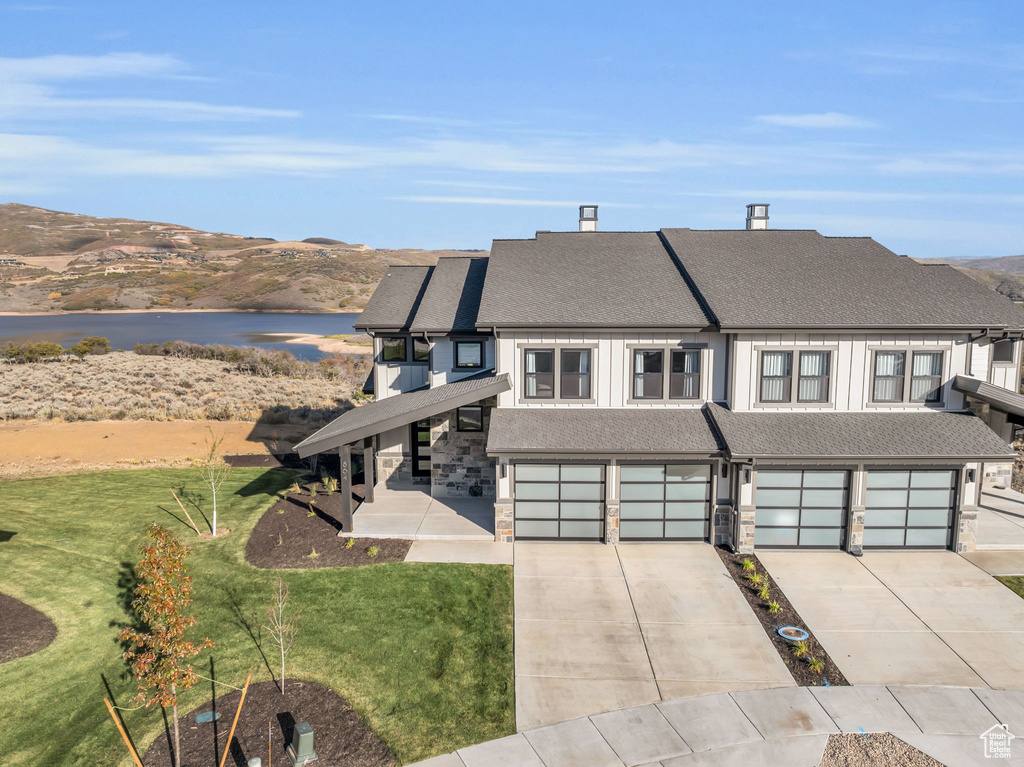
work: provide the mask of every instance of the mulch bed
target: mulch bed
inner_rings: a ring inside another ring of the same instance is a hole
[[[337,492],[329,495],[320,492],[313,501],[313,515],[309,516],[311,496],[304,492],[289,494],[265,513],[257,523],[246,546],[246,559],[251,565],[266,569],[289,568],[315,568],[364,565],[404,561],[411,545],[409,540],[361,538],[340,538],[341,495]],[[363,485],[353,485],[353,494],[361,498],[364,490]],[[379,552],[372,558],[366,551],[376,546]],[[345,548],[348,540],[356,541],[350,548]]]
[[[889,733],[870,733],[865,735],[857,734],[831,734],[819,767],[942,767],[941,763]]]
[[[54,623],[40,611],[10,596],[0,594],[0,663],[5,662],[37,652],[52,643],[58,633]]]
[[[734,554],[716,546],[717,552],[761,623],[763,627],[797,684],[801,686],[826,686],[826,682],[832,686],[849,686],[848,681],[819,643],[781,590],[755,555]],[[795,626],[808,632],[809,656],[824,661],[825,669],[816,673],[808,668],[806,660],[794,656],[792,651],[796,644],[777,635],[777,629],[784,626]],[[757,595],[757,587],[750,584],[740,564],[748,557],[756,564],[756,572],[764,576],[771,592],[771,598],[779,604],[781,611],[777,613],[770,613],[766,605]]]
[[[271,681],[250,685],[234,736],[226,765],[245,767],[249,758],[261,757],[264,765],[268,764],[268,746],[273,765],[290,766],[285,747],[290,743],[295,723],[308,722],[313,729],[315,750],[319,757],[317,764],[327,767],[391,767],[397,763],[387,746],[377,737],[341,696],[321,684],[289,680],[285,682],[286,695],[282,696],[275,682]],[[241,693],[233,691],[194,710],[179,720],[182,767],[207,767],[218,764],[223,754]],[[171,746],[173,738],[162,733],[144,754],[143,761],[147,767],[172,767]],[[197,724],[194,715],[213,710],[222,716],[217,722]]]

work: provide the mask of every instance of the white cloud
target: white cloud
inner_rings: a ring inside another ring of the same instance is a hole
[[[1000,151],[979,151],[975,152],[955,151],[900,158],[878,164],[876,169],[882,173],[908,175],[967,175],[980,176],[1019,175],[1024,174],[1024,150],[1004,150]]]
[[[0,58],[0,79],[27,82],[80,80],[110,77],[138,77],[151,76],[186,70],[184,63],[172,55],[135,53],[111,53],[97,56],[52,55],[26,58]]]
[[[756,116],[756,121],[767,124],[788,127],[812,129],[843,128],[871,128],[878,127],[878,124],[872,121],[839,112],[828,112],[813,114],[773,114]]]

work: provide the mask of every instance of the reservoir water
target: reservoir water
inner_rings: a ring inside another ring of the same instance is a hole
[[[179,340],[202,344],[217,344],[290,350],[299,359],[318,360],[324,355],[313,345],[288,343],[288,339],[271,334],[287,333],[294,336],[351,334],[358,313],[328,313],[186,312],[180,313],[146,312],[142,313],[106,313],[0,316],[0,343],[51,341],[67,346],[86,336],[102,336],[108,338],[114,348],[131,350],[134,344]]]

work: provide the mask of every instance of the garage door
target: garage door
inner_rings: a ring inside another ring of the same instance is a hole
[[[755,547],[842,548],[845,536],[845,516],[848,492],[848,471],[793,470],[759,470],[757,474],[755,530]]]
[[[604,465],[562,465],[517,463],[515,467],[515,538],[520,539],[558,539],[600,541],[604,535]]]
[[[656,465],[624,465],[620,467],[620,539],[624,541],[633,540],[688,540],[703,541],[708,539],[711,489],[711,467],[707,464],[662,464]]]
[[[951,533],[955,507],[956,472],[952,470],[933,471],[910,470],[906,471],[868,471],[867,476],[865,515],[864,546],[878,548],[948,548],[951,543]]]

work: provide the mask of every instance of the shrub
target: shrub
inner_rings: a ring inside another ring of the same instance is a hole
[[[758,598],[763,600],[768,601],[770,597],[770,590],[768,584],[763,584],[760,588],[757,593]]]
[[[770,600],[772,601],[767,602],[767,607],[768,611],[772,614],[776,614],[781,613],[782,609],[779,603],[774,600]]]
[[[35,343],[18,343],[10,344],[4,348],[3,354],[6,359],[18,363],[28,363],[56,359],[64,355],[65,351],[63,347],[56,343],[50,342],[39,342]]]
[[[365,551],[369,557],[374,557],[378,556],[380,549],[376,546],[371,546]]]
[[[344,545],[345,550],[346,549],[351,549],[354,547],[355,543],[355,539],[350,537],[350,539],[349,537]]]
[[[807,641],[801,639],[792,649],[793,655],[799,658],[803,658],[809,654],[810,649]]]
[[[817,658],[809,657],[807,661],[807,665],[810,671],[817,673],[823,672],[825,668],[825,664],[822,660]]]
[[[752,559],[746,556],[742,561],[741,566],[743,571],[749,573],[753,572],[756,568],[756,567]]]
[[[759,573],[755,573],[748,574],[747,579],[754,587],[760,588],[764,581],[764,576]]]
[[[107,338],[98,336],[92,336],[90,337],[85,337],[70,347],[68,351],[81,359],[88,355],[100,355],[109,353],[111,350],[111,346],[110,342]]]

